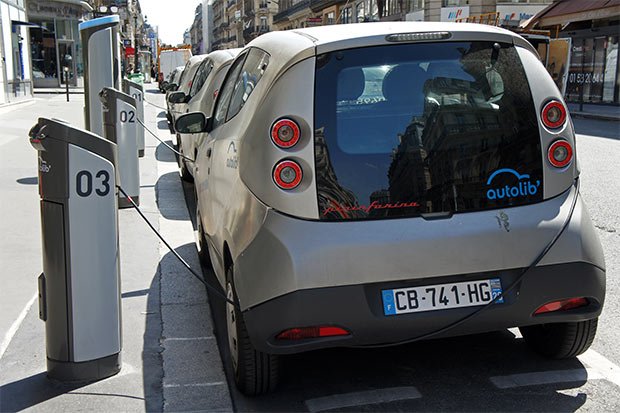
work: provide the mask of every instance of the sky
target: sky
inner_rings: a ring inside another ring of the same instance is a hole
[[[148,23],[153,26],[158,26],[159,30],[159,36],[162,42],[167,44],[176,45],[183,42],[183,32],[190,27],[194,20],[194,14],[196,6],[201,3],[201,0],[140,0],[143,15],[147,16]]]

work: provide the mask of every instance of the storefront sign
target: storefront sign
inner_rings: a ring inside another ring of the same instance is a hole
[[[531,4],[527,5],[497,5],[497,11],[502,22],[507,21],[521,21],[529,19],[544,9],[548,7],[548,4],[539,5],[535,4]]]
[[[132,47],[126,47],[125,50],[125,56],[128,58],[135,55],[135,49]]]
[[[320,26],[322,25],[323,21],[322,17],[310,17],[306,19],[306,25],[307,27]]]
[[[81,6],[75,4],[53,1],[36,1],[30,0],[28,3],[28,13],[30,18],[60,18],[75,19],[77,20],[82,18],[86,12]]]
[[[445,7],[441,8],[441,22],[454,22],[455,20],[469,17],[469,6],[465,6],[463,7]]]

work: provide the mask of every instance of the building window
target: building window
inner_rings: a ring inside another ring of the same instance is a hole
[[[341,19],[341,23],[344,24],[353,23],[352,8],[350,5],[349,7],[347,7],[342,10]]]
[[[331,25],[335,24],[335,12],[333,11],[331,11],[325,14],[325,24],[327,25]]]

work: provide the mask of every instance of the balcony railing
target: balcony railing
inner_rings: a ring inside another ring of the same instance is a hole
[[[273,20],[275,24],[280,21],[284,21],[287,17],[300,11],[307,8],[311,7],[312,0],[304,0],[274,15]],[[332,1],[334,0],[329,0]]]

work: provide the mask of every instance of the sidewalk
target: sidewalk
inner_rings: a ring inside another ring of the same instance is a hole
[[[81,385],[67,385],[50,381],[46,376],[45,325],[38,317],[38,302],[32,299],[23,310],[23,318],[11,316],[19,321],[5,351],[0,354],[0,408],[2,412],[28,410],[49,412],[64,411],[232,411],[232,404],[217,345],[213,333],[214,329],[205,288],[178,261],[156,237],[133,209],[119,210],[122,322],[122,370],[118,375],[93,383]],[[4,281],[0,297],[21,295],[27,297],[36,295],[36,278],[41,271],[39,208],[36,182],[26,188],[18,183],[27,181],[23,176],[36,176],[36,153],[30,146],[26,137],[36,115],[62,118],[77,126],[82,126],[83,97],[76,97],[69,102],[64,102],[64,96],[53,96],[0,117],[0,124],[8,126],[19,138],[9,139],[3,148],[7,157],[23,153],[29,160],[15,159],[16,168],[13,175],[1,181],[2,198],[15,187],[15,191],[27,192],[22,203],[2,204],[10,218],[1,226],[10,225],[23,230],[10,229],[16,238],[24,240],[23,244],[38,246],[29,250],[0,251],[0,261],[25,284],[17,286]],[[195,270],[200,268],[194,240],[194,228],[186,206],[183,189],[174,155],[147,132],[145,157],[140,159],[141,185],[140,199],[142,211],[173,247]],[[145,108],[145,123],[165,141],[170,141],[170,135],[160,109],[147,104]],[[147,100],[163,106],[163,95],[147,93]],[[4,301],[1,312],[19,313],[21,307],[13,310]],[[0,171],[6,176],[3,167],[0,163]]]
[[[620,121],[620,106],[616,106],[608,105],[584,103],[581,108],[579,103],[568,103],[568,108],[571,116],[601,120],[616,121]]]

